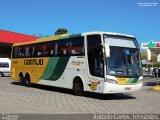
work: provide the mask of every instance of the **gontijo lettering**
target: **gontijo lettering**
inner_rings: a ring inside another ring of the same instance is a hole
[[[25,59],[24,61],[24,65],[43,65],[43,59]]]

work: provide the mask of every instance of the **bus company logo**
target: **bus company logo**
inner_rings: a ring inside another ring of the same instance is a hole
[[[84,61],[73,61],[72,60],[71,65],[77,66],[81,66],[79,65],[84,64]]]
[[[87,84],[90,86],[91,90],[95,91],[96,89],[97,91],[97,85],[101,83],[99,82],[91,82],[91,84]]]
[[[24,61],[24,65],[43,65],[43,59],[25,59]]]

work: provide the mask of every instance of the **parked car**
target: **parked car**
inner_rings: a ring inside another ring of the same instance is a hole
[[[10,72],[11,60],[8,58],[0,58],[0,77],[6,76],[10,76]]]
[[[152,77],[154,76],[154,69],[152,68],[144,68],[142,69],[143,71],[143,76]]]
[[[153,72],[154,77],[160,77],[160,68],[155,68],[154,67]]]

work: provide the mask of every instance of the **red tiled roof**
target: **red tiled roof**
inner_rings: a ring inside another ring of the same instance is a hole
[[[0,42],[11,43],[11,44],[18,43],[27,42],[36,40],[38,37],[28,35],[14,32],[7,31],[5,30],[0,30]]]

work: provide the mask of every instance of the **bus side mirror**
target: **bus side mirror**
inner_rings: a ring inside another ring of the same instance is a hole
[[[106,57],[110,57],[110,49],[108,44],[104,44],[105,49],[104,47]]]

